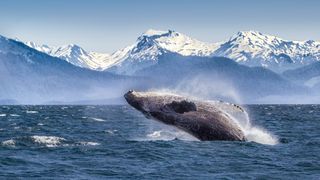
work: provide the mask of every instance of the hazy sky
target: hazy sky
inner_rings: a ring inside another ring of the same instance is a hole
[[[16,37],[23,40],[52,45],[58,45],[74,43],[79,45],[88,50],[103,52],[112,52],[133,43],[140,34],[151,28],[163,30],[172,29],[203,41],[210,42],[215,42],[227,39],[236,32],[243,30],[256,30],[265,33],[279,36],[285,39],[302,40],[320,40],[320,0],[112,0],[15,0],[0,0],[0,34],[12,38]]]

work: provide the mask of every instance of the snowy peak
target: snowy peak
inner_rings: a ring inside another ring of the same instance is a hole
[[[241,31],[233,35],[227,41],[216,43],[209,43],[203,42],[176,31],[172,30],[163,31],[159,30],[149,29],[138,37],[135,43],[117,51],[110,55],[93,52],[88,52],[76,45],[72,44],[59,47],[52,47],[29,42],[25,43],[30,47],[65,60],[75,65],[96,70],[111,70],[117,73],[133,72],[140,69],[157,63],[159,56],[165,53],[171,52],[186,56],[218,56],[227,57],[233,59],[237,62],[249,66],[262,66],[278,72],[303,66],[316,61],[320,61],[320,42],[312,41],[295,41],[285,40],[281,38],[256,31]]]
[[[144,33],[140,36],[142,37],[143,36],[149,37],[154,36],[159,36],[165,34],[166,34],[171,30],[166,31],[151,29],[148,30]]]
[[[82,56],[88,56],[88,53],[82,49],[82,48],[77,45],[73,44],[69,44],[71,45],[67,45],[53,49],[52,55],[53,54],[54,54],[59,57],[65,57],[67,59],[76,58]]]
[[[42,52],[49,54],[50,54],[53,48],[46,45],[42,45],[29,41],[24,43],[26,44],[26,45],[39,51]]]
[[[159,56],[165,53],[170,52],[177,53],[184,56],[209,56],[217,48],[217,44],[211,44],[199,41],[181,33],[172,30],[164,31],[155,30],[151,29],[142,34],[133,45],[116,52],[110,56],[114,63],[110,63],[110,66],[105,68],[113,72],[123,74],[131,74],[138,70],[149,66],[157,63]]]
[[[161,48],[172,52],[178,53],[185,56],[208,56],[217,48],[217,44],[211,43],[212,44],[199,41],[184,34],[177,32],[173,30],[163,31],[153,30],[149,30],[143,34],[138,39],[139,42],[138,45],[139,46],[143,45],[141,44],[156,45]]]
[[[240,31],[219,47],[212,55],[219,56],[228,57],[235,60],[240,63],[250,66],[261,66],[269,68],[275,71],[283,71],[287,69],[294,68],[320,60],[319,51],[319,43],[314,41],[307,41],[303,42],[299,41],[291,41],[282,39],[275,36],[263,34],[259,32],[255,31]]]
[[[95,70],[102,70],[106,63],[108,63],[110,56],[109,54],[106,54],[94,52],[88,52],[79,46],[75,44],[64,45],[59,47],[53,47],[46,45],[42,45],[29,41],[24,43],[26,44],[26,45],[37,50],[45,53],[52,56],[57,57],[66,61],[72,64],[83,68],[87,68]]]

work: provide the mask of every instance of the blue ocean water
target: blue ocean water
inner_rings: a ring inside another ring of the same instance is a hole
[[[0,106],[0,177],[5,179],[19,177],[23,178],[86,179],[220,179],[246,179],[250,178],[267,179],[320,179],[320,105],[250,105],[246,107],[249,113],[252,125],[262,128],[278,141],[274,145],[258,143],[264,139],[254,142],[229,142],[223,141],[201,142],[184,133],[151,120],[147,119],[140,113],[128,106]]]

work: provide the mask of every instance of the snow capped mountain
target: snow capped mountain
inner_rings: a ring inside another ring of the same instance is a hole
[[[184,56],[208,56],[217,48],[216,44],[205,43],[189,37],[181,33],[176,32],[171,30],[166,31],[162,31],[154,30],[150,29],[140,36],[134,44],[111,55],[114,63],[110,63],[111,66],[104,68],[109,71],[121,74],[131,74],[139,70],[155,64],[156,64],[159,56],[165,53],[170,52],[177,53]]]
[[[275,36],[267,35],[261,33],[256,31],[242,31],[234,35],[227,41],[221,44],[220,47],[211,55],[217,56],[221,56],[230,58],[235,60],[241,64],[252,66],[261,66],[277,71],[283,71],[287,69],[290,69],[303,66],[311,63],[320,60],[320,42],[310,41],[301,42],[299,41],[292,41],[284,40]]]
[[[52,56],[29,47],[23,43],[0,36],[0,101],[5,102],[16,100],[21,103],[70,102],[101,99],[101,97],[112,98],[120,97],[127,89],[172,89],[191,94],[200,94],[204,97],[223,99],[229,97],[233,98],[242,97],[241,102],[253,102],[269,95],[308,94],[310,86],[317,91],[320,87],[318,66],[312,66],[283,76],[261,67],[248,67],[237,63],[230,59],[221,57],[211,57],[210,51],[217,51],[212,45],[208,44],[208,54],[184,55],[168,50],[169,47],[183,47],[184,40],[177,43],[170,44],[171,38],[176,38],[183,35],[172,31],[163,32],[149,31],[138,38],[136,43],[110,55],[107,71],[113,71],[117,73],[135,75],[131,77],[91,70],[75,66],[65,60]],[[56,56],[71,58],[92,55],[76,45],[71,45],[58,48],[53,48]],[[297,85],[289,81],[290,77],[300,76],[301,72],[309,76],[301,80],[304,86]],[[41,50],[48,50],[48,48],[29,43]],[[193,49],[192,52],[201,52]],[[219,48],[223,45],[215,47]]]
[[[35,49],[41,52],[43,52],[47,54],[50,54],[53,48],[54,47],[50,47],[46,45],[40,45],[35,43],[31,41],[29,41],[25,43],[26,45]],[[17,39],[18,41],[20,40],[18,39]]]
[[[109,62],[110,56],[109,54],[106,54],[94,52],[88,52],[83,49],[77,45],[73,44],[66,45],[59,47],[53,47],[46,45],[40,45],[29,41],[25,43],[25,44],[30,47],[35,49],[41,52],[43,52],[49,55],[63,59],[72,64],[80,67],[85,68],[96,70],[100,70]]]
[[[166,50],[177,53],[184,56],[208,56],[216,49],[218,45],[216,44],[211,44],[199,41],[195,39],[189,37],[181,33],[173,31],[174,30],[163,31],[159,31],[153,30],[151,29],[138,38],[141,42],[150,40],[149,41],[151,42]]]
[[[140,84],[140,80],[123,76],[111,74],[111,73],[92,70],[75,66],[65,61],[29,47],[21,42],[10,39],[0,36],[0,80],[1,84],[0,93],[0,103],[15,103],[15,100],[20,103],[25,104],[35,104],[51,102],[73,102],[85,100],[92,101],[104,99],[111,99],[119,97],[130,88],[134,88]],[[141,84],[149,84],[142,81]]]
[[[78,66],[95,70],[104,70],[120,74],[125,74],[130,75],[137,71],[158,63],[159,56],[168,53],[176,53],[185,56],[194,56],[205,57],[218,56],[230,58],[241,64],[249,66],[261,66],[277,72],[282,72],[286,70],[298,68],[320,60],[320,42],[312,41],[291,41],[282,39],[275,36],[268,35],[255,31],[241,31],[234,35],[227,41],[215,43],[207,43],[199,41],[181,33],[172,30],[162,31],[150,29],[141,35],[134,44],[119,50],[111,54],[112,55],[93,52],[88,52],[76,45],[70,45],[59,47],[52,47],[44,45],[40,45],[30,42],[25,43],[29,46],[52,56],[58,57]]]
[[[78,46],[74,44],[70,44],[70,45],[59,47],[52,50],[50,54],[57,57],[64,59],[68,62],[77,66],[96,70],[102,69],[100,68],[106,65],[103,65],[109,60],[110,56],[109,54],[102,54],[94,52],[86,52],[85,50]]]

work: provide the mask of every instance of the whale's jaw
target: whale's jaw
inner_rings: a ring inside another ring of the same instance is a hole
[[[166,124],[174,126],[192,135],[200,140],[216,140],[239,141],[244,141],[245,137],[240,127],[225,113],[221,111],[213,105],[206,102],[191,100],[185,97],[168,94],[161,94],[153,92],[143,92],[129,91],[124,96],[127,102],[133,107],[144,114],[148,118],[154,119]]]

